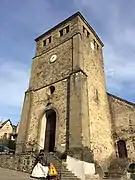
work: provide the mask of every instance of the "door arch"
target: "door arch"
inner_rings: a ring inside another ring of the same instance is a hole
[[[117,143],[118,148],[118,152],[119,158],[127,158],[128,154],[127,156],[127,151],[126,144],[124,140],[119,140]]]
[[[53,109],[49,109],[51,110],[48,110],[45,112],[46,116],[46,125],[45,136],[44,149],[49,152],[54,152],[55,147],[55,143],[56,127],[56,113]]]

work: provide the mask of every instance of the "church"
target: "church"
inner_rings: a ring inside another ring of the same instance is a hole
[[[107,167],[111,161],[126,159],[130,159],[133,163],[135,159],[135,104],[132,103],[108,93],[106,89],[103,56],[103,43],[97,34],[85,19],[80,12],[77,12],[35,39],[36,43],[36,50],[32,65],[29,86],[25,94],[16,147],[16,153],[23,153],[31,151],[40,151],[38,150],[43,149],[50,153],[56,153],[65,154],[65,158],[71,158],[91,164],[92,163],[98,164],[101,167]]]

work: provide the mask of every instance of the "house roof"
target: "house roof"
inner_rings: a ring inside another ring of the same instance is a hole
[[[2,128],[7,122],[11,122],[10,123],[13,128],[13,130],[16,130],[16,126],[12,124],[11,120],[9,119],[5,121],[1,124],[0,128]]]
[[[12,124],[10,119],[9,119],[7,120],[2,123],[0,128],[1,128],[8,122],[10,122],[11,126]]]

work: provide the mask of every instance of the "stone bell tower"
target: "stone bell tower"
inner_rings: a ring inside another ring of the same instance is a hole
[[[22,114],[17,143],[17,153],[31,150],[35,150],[43,148],[50,152],[54,151],[65,152],[70,155],[86,161],[92,161],[93,158],[98,161],[106,160],[113,152],[113,145],[111,135],[110,117],[106,93],[103,66],[102,50],[103,44],[95,32],[80,13],[78,12],[73,15],[37,38],[36,40],[36,53],[33,59],[30,82],[29,87],[25,94],[24,105],[23,104]]]

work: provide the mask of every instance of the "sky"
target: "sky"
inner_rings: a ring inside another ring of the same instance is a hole
[[[23,105],[24,94],[28,87],[32,60],[35,54],[35,43],[34,39],[58,23],[74,13],[80,11],[97,33],[105,45],[103,49],[106,78],[106,83],[107,91],[120,97],[132,102],[135,102],[135,44],[134,36],[135,30],[135,13],[134,9],[135,5],[135,0],[126,1],[128,0],[114,0],[112,1],[106,0],[33,0],[0,0],[0,120],[10,119],[15,124],[20,121],[22,105]]]

